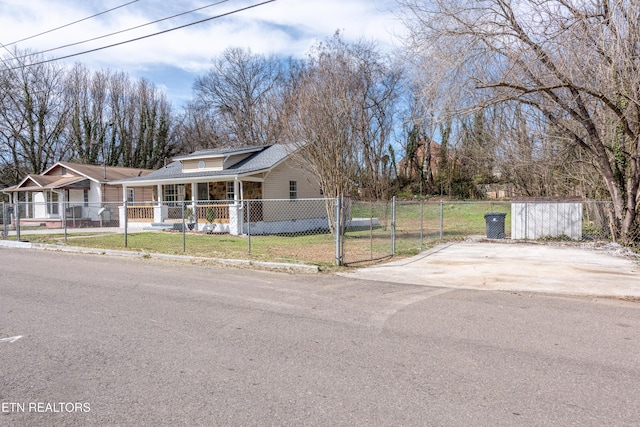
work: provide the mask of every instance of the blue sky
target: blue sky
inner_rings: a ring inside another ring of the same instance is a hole
[[[196,76],[203,74],[210,67],[211,59],[230,47],[246,47],[257,53],[302,57],[313,43],[331,36],[337,30],[341,30],[346,40],[376,40],[382,49],[390,49],[397,44],[395,36],[401,28],[393,14],[394,0],[276,0],[270,3],[207,22],[115,47],[62,60],[62,64],[81,62],[93,69],[108,69],[126,72],[135,77],[145,77],[164,90],[177,108],[191,95],[191,86]],[[131,3],[113,11],[50,33],[14,44],[8,47],[40,51],[82,41],[138,26],[170,16],[212,4],[216,0],[136,0],[1,0],[0,5],[0,43],[8,44],[124,4]],[[48,52],[47,56],[58,57],[96,48],[143,36],[260,3],[264,0],[218,0],[217,4],[194,13],[146,26],[114,36]],[[3,49],[1,56],[5,57],[9,54]]]

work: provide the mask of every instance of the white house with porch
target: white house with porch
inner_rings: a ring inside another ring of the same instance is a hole
[[[111,215],[117,219],[117,206],[122,203],[121,195],[122,191],[121,186],[112,181],[133,177],[141,177],[152,172],[146,169],[115,167],[82,164],[60,161],[40,174],[29,174],[17,184],[1,190],[10,196],[10,203],[18,206],[20,221],[23,226],[30,225],[60,228],[66,218],[68,225],[76,226],[80,224],[86,227],[102,225],[104,221],[111,222]],[[143,199],[151,196],[145,193],[145,189],[141,188],[129,196]]]
[[[182,222],[187,209],[192,229],[202,231],[225,232],[236,235],[244,234],[243,228],[247,223],[266,232],[278,232],[280,226],[285,231],[292,231],[292,226],[295,221],[295,232],[327,227],[326,210],[318,208],[290,209],[283,217],[277,205],[266,200],[296,201],[323,197],[319,183],[291,158],[296,146],[283,144],[276,144],[268,146],[213,149],[197,151],[191,154],[174,158],[172,163],[148,175],[114,182],[122,187],[122,198],[128,202],[120,208],[120,224],[126,220],[129,227],[169,226]],[[152,201],[138,201],[130,197],[136,188],[151,188]],[[251,209],[245,209],[245,200],[251,200]]]

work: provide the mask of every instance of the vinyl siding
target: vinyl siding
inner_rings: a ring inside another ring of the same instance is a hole
[[[310,198],[321,198],[320,186],[314,178],[307,174],[292,161],[285,161],[272,170],[266,177],[263,187],[263,198],[268,199],[289,199],[289,181],[297,181],[297,199]]]
[[[223,158],[218,158],[201,159],[187,160],[183,160],[182,165],[182,171],[187,172],[218,171],[223,169]],[[199,168],[198,166],[200,161],[205,161],[205,168]]]
[[[123,189],[121,185],[103,185],[104,196],[102,202],[105,203],[117,203],[122,204],[124,200]],[[154,200],[154,188],[150,186],[148,187],[127,187],[134,189],[134,203],[150,202]]]
[[[283,201],[275,202],[264,201],[263,206],[263,219],[265,222],[326,217],[326,212],[322,204],[315,203],[311,205],[299,199],[317,198],[321,198],[320,186],[315,179],[308,175],[292,161],[285,161],[272,170],[267,176],[263,185],[263,195],[264,199],[284,199]],[[289,200],[290,181],[296,181],[297,185],[297,200]],[[283,206],[284,203],[291,205]]]

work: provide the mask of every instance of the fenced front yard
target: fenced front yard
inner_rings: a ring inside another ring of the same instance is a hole
[[[468,202],[421,200],[397,201],[366,201],[347,199],[309,199],[305,200],[255,200],[236,205],[228,201],[189,202],[120,204],[88,206],[65,206],[59,218],[25,218],[23,212],[34,211],[33,207],[2,204],[2,238],[108,249],[125,249],[153,253],[181,254],[200,257],[249,259],[269,261],[309,263],[319,265],[356,265],[384,259],[396,255],[406,256],[415,254],[439,241],[462,239],[469,236],[486,236],[488,232],[485,214],[489,213],[504,220],[501,238],[512,238],[512,230],[523,234],[526,239],[568,239],[567,235],[544,235],[550,229],[549,223],[573,221],[572,227],[576,226],[576,213],[567,216],[558,204],[521,206],[516,213],[512,202]],[[579,240],[606,240],[610,238],[607,216],[608,202],[579,202]],[[334,229],[343,230],[340,240],[335,238]]]

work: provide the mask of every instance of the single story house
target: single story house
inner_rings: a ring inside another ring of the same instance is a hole
[[[129,227],[146,227],[152,224],[167,224],[181,222],[186,208],[194,229],[227,232],[236,235],[245,233],[244,227],[249,226],[254,234],[301,231],[327,227],[327,214],[321,202],[305,206],[303,199],[317,199],[323,197],[320,184],[291,157],[297,148],[288,144],[276,144],[265,146],[200,150],[190,154],[174,158],[170,164],[147,175],[114,182],[122,186],[123,200],[131,189],[149,188],[152,196],[149,203],[127,203],[126,219]],[[124,222],[125,214],[123,206],[120,211],[120,222]],[[252,201],[249,205],[244,201]]]
[[[40,174],[29,174],[16,185],[2,189],[2,192],[9,195],[11,203],[19,205],[20,221],[22,225],[32,224],[58,228],[62,227],[64,217],[76,227],[78,222],[83,226],[102,226],[103,220],[112,221],[112,215],[117,220],[117,206],[122,204],[122,186],[112,181],[135,177],[142,177],[152,172],[146,169],[115,167],[81,164],[70,162],[58,162]],[[131,200],[145,200],[151,197],[150,189],[138,188],[128,190],[127,197]]]

